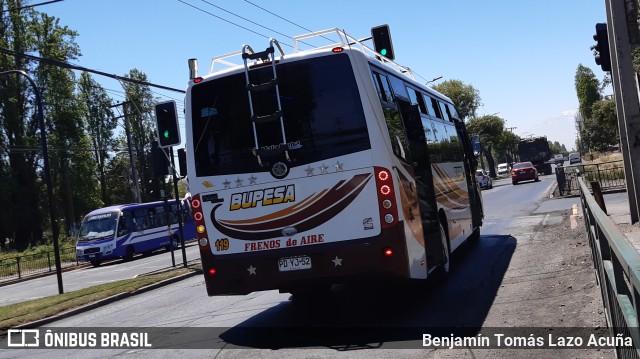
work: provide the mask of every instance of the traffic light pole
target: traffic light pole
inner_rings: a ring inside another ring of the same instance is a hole
[[[634,140],[640,136],[640,100],[638,96],[638,85],[637,76],[632,65],[631,53],[624,0],[605,0],[607,19],[607,29],[610,49],[612,84],[613,84],[621,146],[623,157],[626,185],[629,200],[631,223],[636,224],[640,218],[638,198],[640,191],[640,179],[637,172],[640,168],[640,146],[636,146]]]
[[[168,147],[171,164],[171,172],[173,180],[174,189],[174,193],[178,208],[178,219],[180,239],[181,243],[180,243],[183,260],[183,265],[186,269],[187,265],[186,254],[184,239],[184,229],[183,227],[184,219],[181,201],[180,202],[178,187],[178,182],[175,168],[175,160],[173,154],[173,147]]]

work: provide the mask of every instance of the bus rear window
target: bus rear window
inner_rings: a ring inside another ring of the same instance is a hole
[[[347,54],[340,54],[277,65],[280,96],[287,142],[294,165],[298,166],[368,149],[370,145],[363,109],[352,68]],[[210,81],[194,86],[191,94],[193,139],[192,143],[196,164],[196,177],[205,176],[269,171],[269,166],[261,167],[252,152],[255,145],[244,72]],[[279,121],[257,125],[257,135],[260,148],[278,145],[283,141]],[[253,112],[260,117],[277,112],[277,101],[274,90],[253,93]],[[250,70],[250,82],[256,84],[268,82],[272,77],[272,67]]]

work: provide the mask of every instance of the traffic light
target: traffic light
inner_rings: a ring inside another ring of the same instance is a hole
[[[153,168],[154,178],[162,178],[170,173],[168,170],[169,166],[168,155],[163,148],[160,148],[157,141],[152,141],[152,164]]]
[[[175,101],[169,101],[156,104],[155,108],[159,143],[159,147],[163,148],[178,145],[181,143],[176,106]]]
[[[596,64],[600,66],[603,71],[611,71],[611,64],[609,44],[608,38],[607,25],[606,23],[596,23],[596,33],[593,37],[596,42],[595,49],[597,53],[595,56],[595,60]]]
[[[186,177],[187,175],[187,167],[186,150],[183,148],[177,149],[179,168],[180,176],[182,177]]]
[[[394,60],[395,57],[393,49],[389,26],[385,24],[380,26],[374,27],[371,29],[371,33],[374,45],[374,50],[389,60]]]

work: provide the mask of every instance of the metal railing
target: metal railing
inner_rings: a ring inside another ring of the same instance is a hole
[[[633,348],[616,347],[617,358],[640,358],[640,337],[638,319],[639,313],[637,305],[640,298],[640,256],[636,250],[618,229],[614,223],[599,206],[582,178],[578,178],[578,182],[586,230],[591,249],[597,278],[601,291],[607,322],[611,335],[615,337],[619,334],[626,338],[631,338],[633,342]]]
[[[55,256],[54,252],[44,252],[36,254],[26,255],[0,260],[0,281],[12,280],[49,272],[55,271]],[[78,265],[76,258],[76,251],[75,247],[69,247],[65,248],[60,248],[61,266],[64,268]]]
[[[593,164],[584,164],[568,166],[556,166],[556,177],[558,185],[559,194],[562,196],[579,195],[580,190],[577,178],[582,177],[586,182],[587,188],[591,189],[590,184],[591,181],[598,181],[603,192],[619,190],[624,190],[626,186],[623,160]]]

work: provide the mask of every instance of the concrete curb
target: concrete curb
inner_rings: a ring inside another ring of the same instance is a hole
[[[143,287],[131,292],[117,294],[89,304],[60,313],[50,317],[19,325],[13,328],[15,329],[23,329],[39,327],[48,324],[52,322],[70,317],[111,303],[153,290],[191,277],[203,273],[200,269],[174,277]]]

